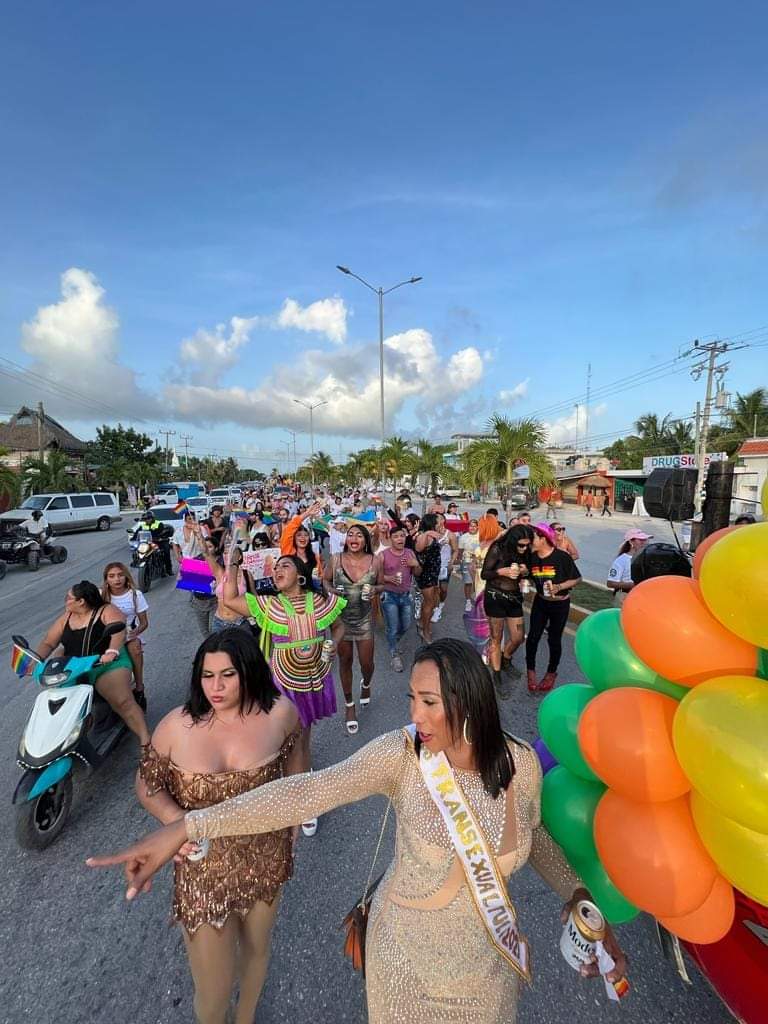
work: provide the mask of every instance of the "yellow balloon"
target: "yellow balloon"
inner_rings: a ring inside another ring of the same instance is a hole
[[[707,552],[701,564],[699,581],[703,598],[713,616],[734,634],[761,648],[768,648],[768,521],[742,527],[723,537]]]
[[[693,786],[724,815],[751,829],[768,833],[768,681],[746,676],[723,676],[701,683],[687,694],[676,711],[673,727],[673,738],[675,751],[685,774]]]
[[[722,873],[735,887],[760,904],[768,906],[768,834],[748,829],[722,814],[697,791],[693,790],[691,794],[691,808],[696,827],[703,844]]]

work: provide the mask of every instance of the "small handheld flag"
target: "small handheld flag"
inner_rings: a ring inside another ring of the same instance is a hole
[[[13,642],[11,657],[11,665],[14,672],[21,678],[32,674],[37,666],[41,664],[41,660],[29,650]]]
[[[173,511],[177,514],[183,511],[189,509],[186,501],[182,499],[173,507]]]

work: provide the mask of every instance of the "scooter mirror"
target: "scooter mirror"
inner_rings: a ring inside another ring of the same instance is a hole
[[[31,646],[28,640],[24,637],[20,635],[12,635],[12,642],[16,645],[25,649],[31,649]]]

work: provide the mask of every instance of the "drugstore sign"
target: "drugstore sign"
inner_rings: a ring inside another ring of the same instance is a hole
[[[698,468],[697,458],[693,453],[664,455],[643,458],[643,471],[648,475],[653,469],[664,468]],[[728,460],[727,452],[711,453],[704,456],[704,467],[708,466],[711,462]]]

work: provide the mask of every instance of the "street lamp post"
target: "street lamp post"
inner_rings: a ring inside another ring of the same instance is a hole
[[[337,265],[337,269],[346,275],[354,277],[375,294],[378,298],[379,324],[379,352],[380,374],[380,420],[381,456],[380,473],[383,487],[383,453],[385,445],[385,411],[384,388],[384,307],[383,300],[384,296],[404,285],[417,283],[423,280],[421,276],[412,277],[388,288],[375,287],[345,266]]]
[[[329,403],[326,400],[315,403],[308,403],[294,398],[293,401],[302,406],[309,411],[310,427],[311,468],[311,475],[313,492],[315,487],[314,462],[313,464],[314,450],[313,415],[314,410]]]

